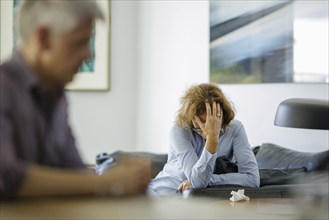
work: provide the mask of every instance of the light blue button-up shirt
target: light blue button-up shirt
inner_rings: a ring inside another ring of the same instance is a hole
[[[175,122],[170,133],[170,148],[168,154],[168,160],[163,169],[149,184],[149,193],[164,196],[175,195],[180,184],[185,180],[189,181],[193,188],[202,188],[214,185],[225,185],[229,184],[239,185],[247,187],[259,187],[260,180],[258,168],[256,160],[249,143],[247,137],[245,130],[241,122],[237,120],[232,120],[230,124],[226,129],[219,137],[217,152],[212,155],[205,147],[205,140],[198,134],[195,131],[182,129]],[[238,173],[217,174],[213,174],[216,160],[219,156],[224,156],[231,161],[237,164],[238,168]]]

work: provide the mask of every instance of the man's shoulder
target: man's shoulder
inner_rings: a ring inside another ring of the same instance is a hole
[[[25,93],[25,92],[22,81],[19,77],[18,73],[18,69],[20,69],[16,66],[19,65],[11,60],[5,62],[0,65],[0,79],[1,95],[0,93],[1,99],[1,104],[3,108],[10,106],[11,104],[16,102],[19,103],[22,101],[23,96],[21,95]]]
[[[15,81],[15,76],[14,78],[15,72],[15,63],[10,60],[5,62],[1,64],[0,65],[0,70],[1,82],[0,80],[1,85],[8,85],[8,83]]]
[[[13,58],[8,58],[10,59],[7,59],[3,62],[0,64],[1,69],[1,73],[9,72],[7,71],[11,69],[15,66],[15,61],[14,63]]]
[[[14,78],[13,78],[11,73],[12,71],[12,65],[9,63],[7,62],[0,65],[0,82],[2,90],[2,91],[6,91],[14,82]]]

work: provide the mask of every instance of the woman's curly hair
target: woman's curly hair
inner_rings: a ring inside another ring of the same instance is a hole
[[[231,121],[235,116],[234,110],[230,102],[227,100],[222,91],[217,85],[208,83],[202,83],[204,84],[195,85],[189,88],[181,98],[180,101],[181,106],[176,117],[176,121],[179,127],[189,130],[194,127],[192,121],[195,115],[200,116],[206,112],[206,106],[205,104],[206,100],[211,104],[211,108],[213,102],[219,103],[221,108],[223,112],[223,122],[222,127],[224,131]]]

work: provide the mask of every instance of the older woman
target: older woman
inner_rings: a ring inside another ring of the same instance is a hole
[[[247,138],[245,130],[241,122],[234,119],[235,114],[231,105],[222,92],[216,85],[210,84],[199,84],[188,89],[181,99],[181,106],[170,133],[170,147],[168,155],[168,160],[162,171],[153,179],[149,185],[149,193],[165,196],[180,194],[187,188],[201,188],[213,185],[225,185],[230,184],[239,185],[247,187],[259,187],[259,175],[257,163]],[[214,174],[214,169],[217,157],[223,157],[236,164],[238,168],[238,172],[222,174]]]

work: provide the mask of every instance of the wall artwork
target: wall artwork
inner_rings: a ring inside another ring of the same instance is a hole
[[[97,1],[105,16],[105,21],[96,21],[92,36],[89,44],[91,52],[91,57],[83,62],[78,71],[75,75],[74,80],[69,84],[66,87],[67,90],[78,91],[107,91],[109,88],[109,83],[110,59],[109,55],[110,47],[110,1],[98,0]],[[11,22],[13,23],[15,17],[16,11],[18,5],[20,0],[13,0],[13,2],[11,10],[13,10],[13,17]],[[16,48],[17,36],[13,27],[13,51]]]
[[[315,0],[311,1],[271,0],[264,1],[246,0],[237,0],[233,1],[225,0],[220,1],[210,1],[209,5],[210,19],[210,78],[211,82],[222,84],[243,84],[266,83],[328,83],[328,26],[328,1]]]

